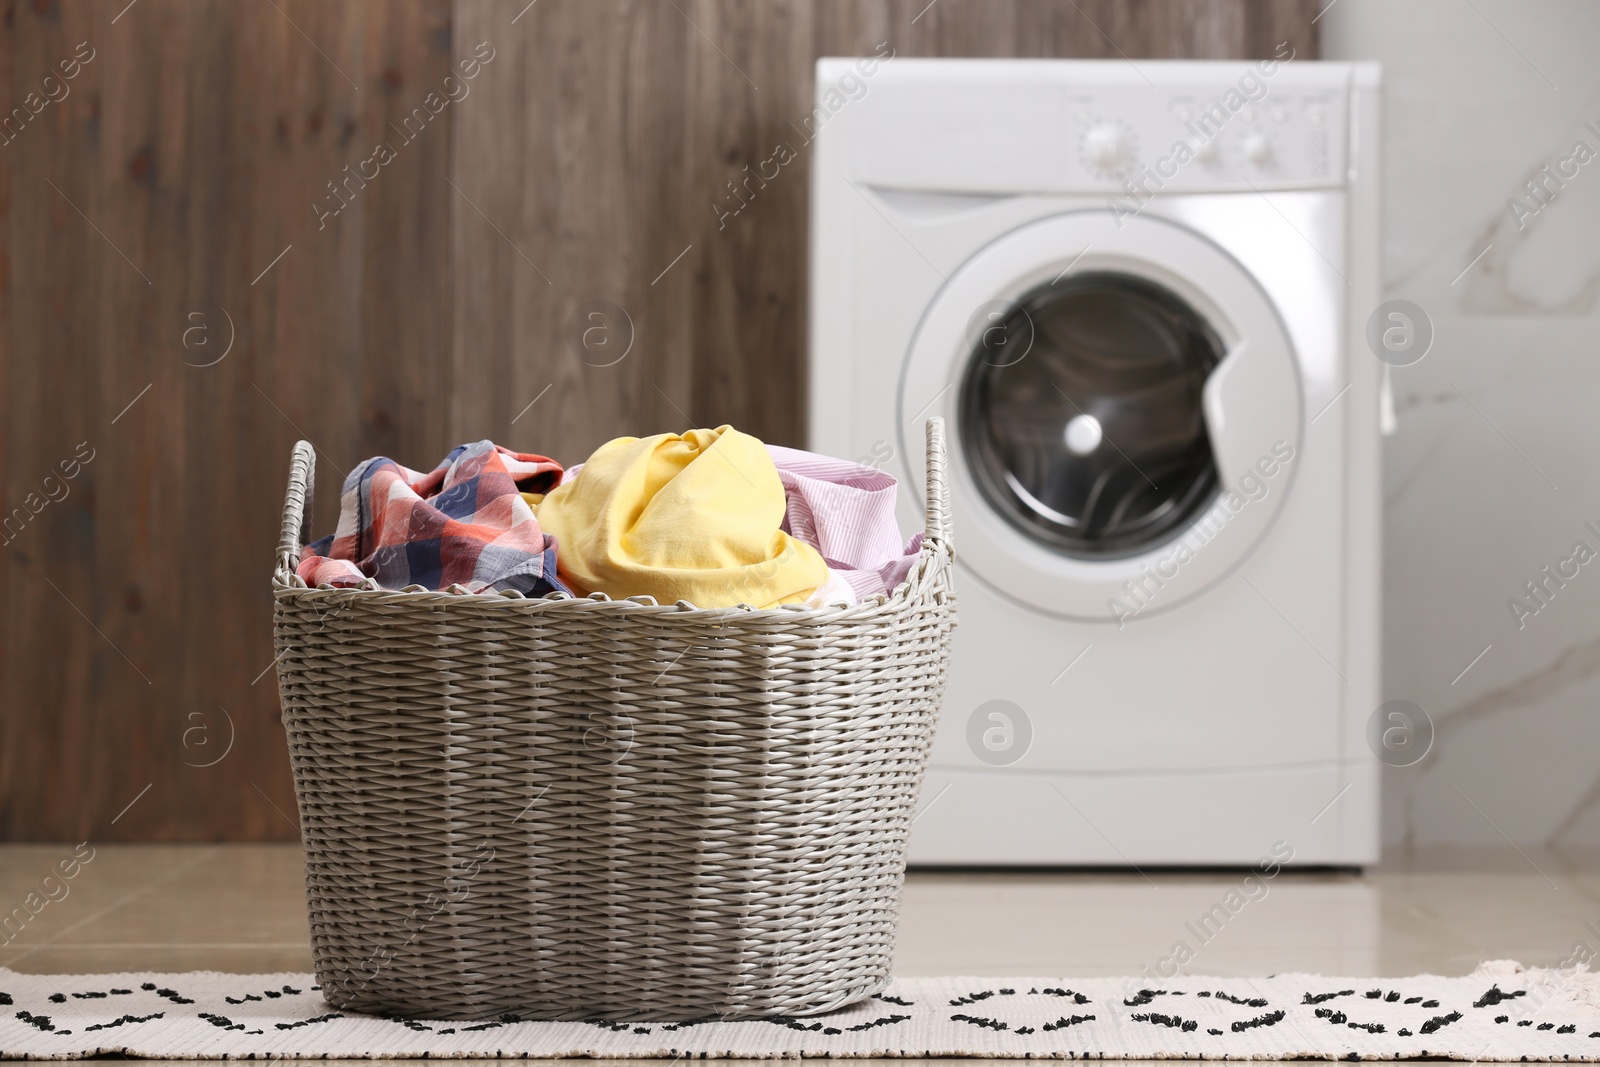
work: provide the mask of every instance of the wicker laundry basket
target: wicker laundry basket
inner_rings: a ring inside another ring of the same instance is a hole
[[[274,582],[277,671],[302,827],[315,972],[334,1007],[436,1018],[665,1020],[807,1015],[831,1010],[881,991],[889,979],[908,835],[946,678],[954,603],[942,422],[927,422],[926,541],[906,583],[891,595],[847,608],[703,609],[651,601],[307,587],[294,571],[307,526],[315,454],[305,441],[294,448]]]

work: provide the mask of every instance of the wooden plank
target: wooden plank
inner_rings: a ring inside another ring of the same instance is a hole
[[[723,226],[708,208],[684,211],[691,223],[698,218],[703,246],[692,295],[696,360],[692,417],[705,426],[731,422],[764,439],[797,446],[804,443],[803,363],[808,155],[794,126],[809,114],[815,30],[810,4],[742,5],[704,0],[684,7],[696,30],[689,56],[692,86],[688,109],[700,119],[692,127],[688,167],[703,191],[700,196],[738,213]]]
[[[395,6],[374,1],[368,8],[363,69],[362,142],[352,145],[353,155],[374,159],[378,176],[362,188],[360,174],[355,175],[353,201],[363,228],[360,309],[362,359],[359,377],[363,390],[362,455],[350,457],[352,463],[371,454],[389,455],[411,466],[428,466],[454,444],[449,435],[451,368],[449,356],[453,324],[452,223],[457,208],[448,183],[452,138],[458,108],[443,80],[452,73],[449,0],[415,0]],[[382,165],[383,154],[367,150],[381,144],[392,148],[394,161]]]
[[[147,369],[128,356],[151,333],[153,307],[145,277],[153,268],[144,208],[150,202],[144,160],[121,131],[108,128],[106,111],[146,109],[158,90],[153,78],[139,96],[127,92],[128,75],[113,64],[111,13],[92,6],[42,9],[30,6],[14,11],[8,35],[18,104],[85,41],[91,42],[70,93],[42,110],[2,149],[14,196],[25,195],[26,207],[8,217],[7,327],[5,513],[48,497],[43,480],[84,441],[93,465],[79,468],[64,499],[44,504],[3,548],[9,565],[3,596],[5,703],[0,831],[12,838],[87,833],[92,811],[109,803],[125,776],[164,761],[155,737],[134,727],[147,712],[152,681],[172,674],[142,623],[139,567],[149,561],[130,499],[144,480],[137,457],[147,441],[131,417],[113,427],[117,410],[140,390],[123,388]],[[101,516],[127,506],[128,529],[120,546],[110,545]],[[120,548],[120,563],[107,567],[112,547]]]
[[[240,306],[237,350],[213,369],[227,382],[232,425],[215,426],[219,454],[247,472],[228,508],[240,517],[236,569],[225,578],[236,600],[249,599],[241,652],[213,669],[239,732],[234,751],[215,771],[228,771],[228,801],[212,832],[216,836],[294,837],[297,831],[271,662],[269,569],[291,443],[304,435],[322,454],[315,528],[329,530],[337,513],[337,482],[359,452],[363,227],[360,207],[344,209],[329,187],[359,155],[373,120],[364,113],[377,96],[369,81],[364,5],[275,0],[275,4],[229,8],[231,77],[221,76],[232,98],[233,121],[215,131],[231,175],[222,218],[235,257],[224,290]],[[188,836],[193,832],[175,824],[165,836]]]
[[[9,837],[198,838],[294,836],[294,827],[256,789],[289,803],[288,775],[271,676],[249,685],[271,660],[267,573],[288,444],[297,435],[283,409],[325,440],[299,402],[298,382],[317,397],[315,354],[355,331],[354,306],[339,307],[339,260],[297,274],[287,256],[253,287],[250,283],[308,226],[311,180],[333,173],[339,122],[328,121],[329,93],[354,95],[329,62],[352,60],[359,9],[143,1],[120,17],[121,3],[19,10],[12,55],[52,56],[86,38],[98,51],[59,110],[61,128],[29,130],[6,160],[29,183],[33,225],[8,227],[9,252],[38,264],[26,277],[10,276],[7,374],[26,377],[6,394],[8,435],[30,454],[18,472],[63,449],[56,436],[90,441],[96,453],[72,496],[44,512],[7,557],[38,574],[7,583],[4,608],[6,672],[16,683],[0,714],[1,749],[27,758],[6,764],[0,782],[0,831]],[[220,363],[183,342],[199,313],[220,346],[226,318],[234,322],[234,347]],[[229,743],[233,748],[215,768],[196,767]],[[27,490],[8,480],[7,501]]]
[[[1319,18],[1330,0],[1242,0],[1241,6],[1244,12],[1243,41],[1238,54],[1248,58],[1263,58],[1276,55],[1281,44],[1288,43],[1297,58],[1314,60],[1320,56]]]

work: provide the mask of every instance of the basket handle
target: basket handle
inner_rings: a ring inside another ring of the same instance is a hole
[[[949,514],[944,421],[942,417],[934,416],[927,419],[925,424],[926,444],[926,536],[948,546],[952,544]]]
[[[313,498],[315,466],[315,451],[309,441],[299,440],[293,447],[288,485],[285,498],[277,557],[278,568],[291,575],[295,573],[299,560],[301,546],[310,540],[310,505]]]

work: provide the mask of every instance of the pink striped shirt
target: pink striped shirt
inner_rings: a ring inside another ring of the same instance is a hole
[[[787,508],[783,530],[817,549],[833,572],[847,583],[857,600],[892,592],[906,577],[920,550],[923,534],[915,534],[908,543],[903,541],[896,517],[897,481],[893,476],[872,467],[768,443],[767,447],[786,490]]]

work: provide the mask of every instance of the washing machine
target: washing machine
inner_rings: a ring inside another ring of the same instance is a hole
[[[1382,363],[1366,345],[1366,322],[1378,304],[1378,70],[1371,65],[1310,62],[1283,50],[1263,62],[827,59],[818,62],[811,191],[809,435],[813,450],[883,464],[900,478],[903,527],[921,529],[923,421],[937,415],[947,423],[959,613],[946,696],[909,853],[914,865],[1363,865],[1378,859],[1378,763],[1365,738],[1379,699],[1379,412]]]

